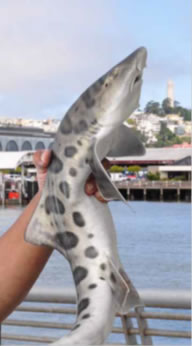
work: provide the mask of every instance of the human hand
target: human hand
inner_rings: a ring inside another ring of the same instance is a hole
[[[33,156],[33,162],[37,170],[37,180],[40,193],[41,192],[43,188],[47,172],[48,167],[51,159],[51,151],[49,150],[39,150],[35,152]]]
[[[37,179],[40,193],[42,191],[44,184],[47,172],[48,167],[51,159],[51,151],[49,150],[39,150],[34,153],[33,160],[35,167],[36,165],[37,173]],[[100,193],[96,184],[96,181],[92,173],[87,180],[86,184],[85,185],[85,191],[88,196],[94,196],[101,202],[105,203],[107,202]],[[106,159],[104,159],[102,163],[106,169],[110,167],[110,162]]]

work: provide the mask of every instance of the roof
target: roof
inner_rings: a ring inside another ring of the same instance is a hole
[[[0,152],[0,169],[16,169],[19,165],[27,163],[32,163],[33,161],[33,152],[31,151],[19,151],[15,152]]]
[[[109,160],[114,161],[121,163],[129,161],[129,162],[148,163],[156,163],[158,164],[163,162],[166,163],[170,162],[171,163],[175,161],[180,160],[186,157],[191,156],[192,150],[191,148],[174,148],[170,147],[172,148],[147,148],[146,151],[145,155],[141,156],[127,156],[115,158],[110,157]]]
[[[181,166],[171,165],[172,166],[167,165],[165,166],[161,166],[159,167],[159,171],[164,172],[191,172],[191,166],[183,166],[185,165]]]

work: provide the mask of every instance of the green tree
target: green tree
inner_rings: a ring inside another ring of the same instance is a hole
[[[160,147],[171,146],[175,144],[180,144],[182,143],[182,139],[181,138],[177,136],[168,129],[166,123],[162,122],[161,127],[161,129],[158,135],[157,136],[157,142],[155,143],[155,147]]]
[[[161,114],[161,112],[160,103],[155,101],[149,101],[146,105],[144,110],[146,114],[147,113],[150,114],[150,113],[157,114],[157,115]]]
[[[165,98],[162,102],[162,109],[164,113],[165,114],[169,114],[173,113],[174,108],[172,106],[171,108],[170,100],[169,98]]]

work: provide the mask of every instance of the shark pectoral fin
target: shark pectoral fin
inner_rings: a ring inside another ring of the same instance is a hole
[[[145,154],[145,148],[140,140],[137,136],[133,129],[128,127],[128,126],[122,124],[121,126],[114,130],[113,134],[113,138],[112,145],[107,155],[109,157],[134,156],[140,156]]]
[[[104,199],[109,200],[113,200],[118,199],[116,200],[121,200],[126,203],[126,201],[117,188],[111,180],[110,176],[108,174],[105,170],[103,166],[97,153],[97,145],[96,143],[93,147],[93,151],[90,159],[89,162],[91,169],[95,177],[97,185]]]
[[[42,195],[39,203],[34,213],[26,230],[25,233],[24,240],[34,245],[44,245],[49,246],[55,248],[55,243],[54,238],[52,234],[52,229],[49,216],[46,214],[44,204],[44,195]]]
[[[114,265],[112,261],[110,261],[111,273],[110,279],[109,281],[117,303],[118,308],[118,312],[122,314],[127,314],[131,308],[138,306],[143,306],[143,304],[136,289],[135,288],[130,279],[126,273],[123,269],[117,270],[116,266]]]

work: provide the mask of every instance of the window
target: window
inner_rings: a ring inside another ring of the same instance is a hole
[[[19,150],[18,147],[17,143],[13,140],[11,140],[7,143],[6,147],[6,151],[18,151]]]
[[[30,142],[28,141],[24,141],[26,142],[23,142],[21,150],[32,150],[32,146]]]
[[[37,143],[35,147],[36,150],[43,149],[45,149],[45,146],[43,142],[41,141],[37,142]]]

